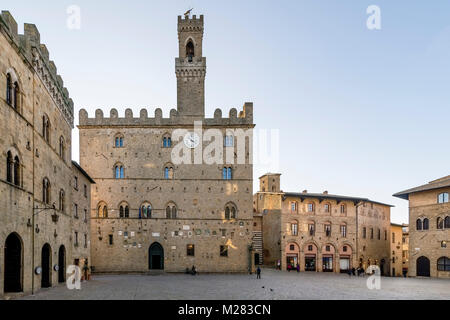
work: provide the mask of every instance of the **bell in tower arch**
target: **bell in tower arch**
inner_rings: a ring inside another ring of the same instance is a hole
[[[191,39],[190,39],[187,44],[186,47],[186,57],[187,57],[189,62],[192,62],[193,60],[194,55],[195,57],[195,52],[194,45]]]

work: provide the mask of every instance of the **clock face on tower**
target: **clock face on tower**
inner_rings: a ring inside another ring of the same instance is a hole
[[[184,142],[187,148],[193,149],[197,147],[199,145],[200,141],[199,135],[193,132],[188,132],[184,138]]]

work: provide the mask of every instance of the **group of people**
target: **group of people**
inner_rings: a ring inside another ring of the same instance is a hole
[[[198,274],[198,272],[196,270],[195,266],[191,266],[193,267],[190,269],[186,268],[185,272],[186,274],[190,274],[194,276]]]
[[[350,277],[353,276],[358,276],[358,277],[362,275],[364,276],[365,274],[365,270],[361,267],[356,268],[358,269],[354,268],[350,269],[347,271],[347,273]]]

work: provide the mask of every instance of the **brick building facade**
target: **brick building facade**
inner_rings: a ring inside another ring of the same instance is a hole
[[[264,264],[273,266],[280,260],[282,269],[295,268],[299,265],[301,271],[334,272],[345,272],[352,268],[362,267],[366,269],[371,265],[378,265],[383,275],[390,275],[390,206],[363,198],[333,195],[326,192],[320,194],[304,191],[300,193],[284,192],[280,190],[280,174],[266,174],[260,178],[260,191],[254,195],[254,207],[255,223],[262,215],[263,249]]]

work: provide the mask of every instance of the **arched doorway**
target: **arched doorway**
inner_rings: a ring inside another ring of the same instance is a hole
[[[158,243],[154,243],[150,246],[149,251],[149,269],[152,270],[164,270],[164,251],[162,246]]]
[[[417,262],[416,268],[417,276],[428,277],[430,277],[430,260],[426,257],[423,256],[418,258],[416,264]]]
[[[58,281],[59,283],[63,283],[65,282],[66,272],[66,264],[65,249],[64,245],[61,245],[59,249],[58,256]]]
[[[43,288],[47,288],[51,287],[51,248],[49,244],[45,244],[42,249],[41,254],[41,266],[42,270],[41,277],[41,287]]]
[[[352,247],[347,244],[345,244],[340,248],[339,253],[339,262],[340,272],[343,273],[348,273],[352,268],[351,258],[353,253]]]
[[[314,272],[318,271],[317,270],[317,258],[318,250],[316,245],[312,243],[310,243],[305,245],[304,249],[305,255],[305,261],[304,265],[305,267],[305,271]]]
[[[4,292],[12,293],[15,292],[22,292],[22,242],[20,238],[17,234],[13,233],[8,236],[5,243],[5,247],[4,276]]]
[[[286,253],[286,268],[288,271],[295,270],[297,269],[297,265],[299,265],[299,251],[300,253],[299,246],[295,243],[289,243],[286,247],[285,251]]]
[[[335,249],[333,245],[331,244],[327,244],[323,246],[322,251],[322,271],[325,272],[334,272],[334,268],[335,262],[334,260],[335,256]]]

